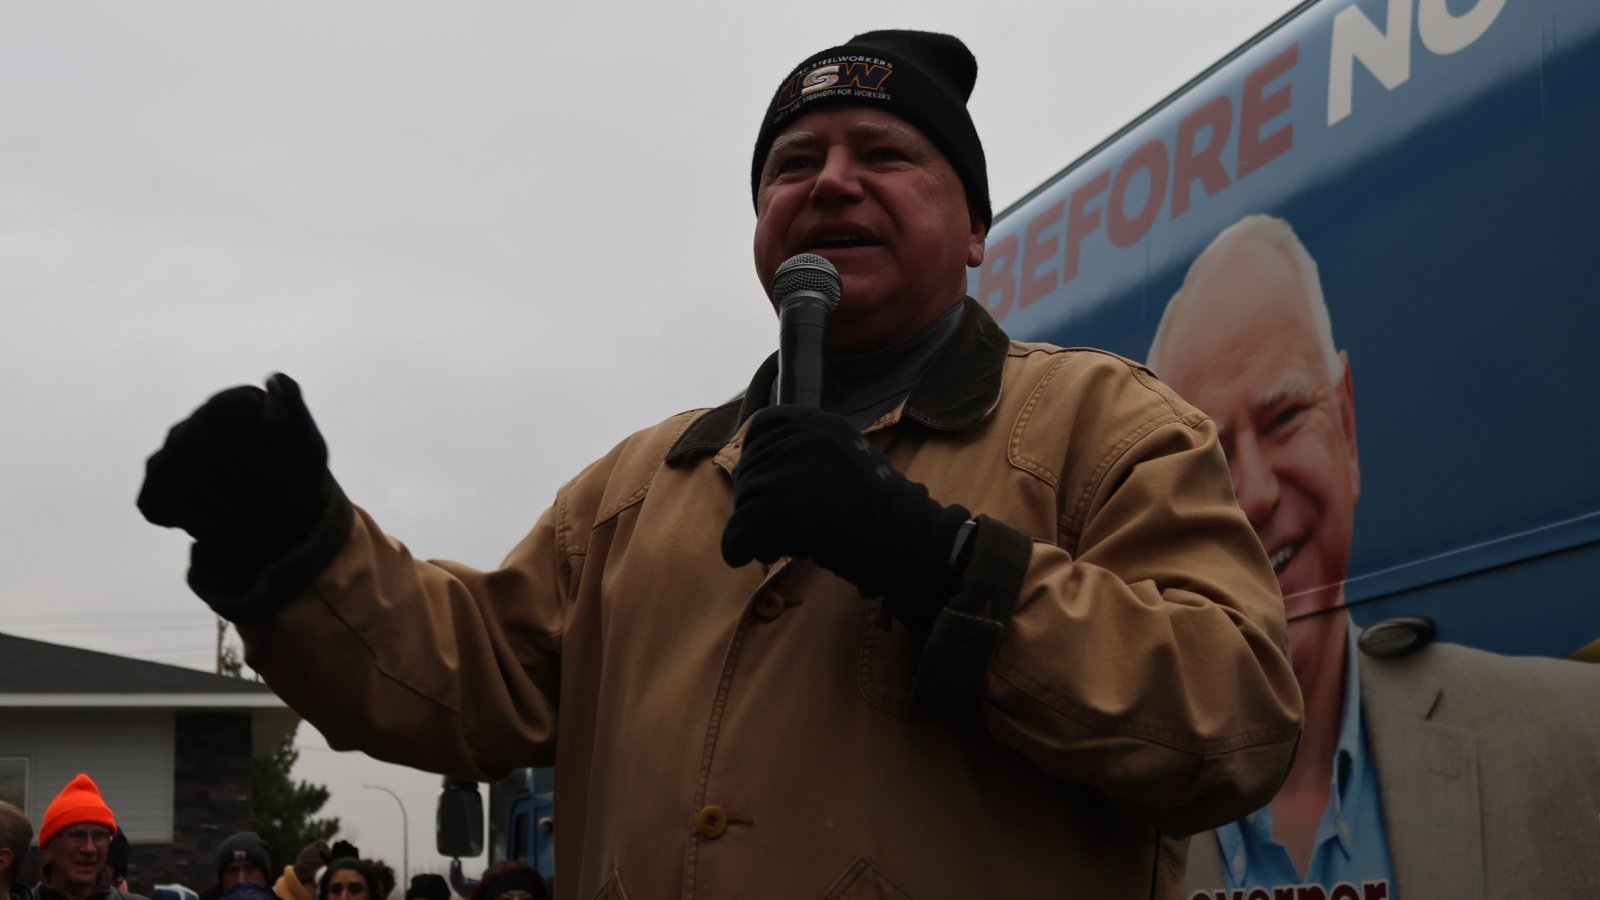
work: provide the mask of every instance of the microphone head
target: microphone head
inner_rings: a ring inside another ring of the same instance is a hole
[[[817,254],[802,253],[789,258],[777,268],[772,280],[772,295],[775,301],[781,304],[784,297],[800,291],[814,292],[823,296],[830,312],[836,307],[842,295],[842,281],[833,264]]]

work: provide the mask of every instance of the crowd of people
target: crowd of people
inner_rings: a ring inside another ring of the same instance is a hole
[[[81,772],[49,803],[37,830],[20,807],[0,800],[0,900],[146,900],[128,887],[128,856],[131,845],[93,779]],[[181,884],[154,885],[147,900],[384,900],[396,894],[397,883],[395,870],[380,859],[365,858],[349,841],[315,841],[302,848],[293,863],[276,868],[267,842],[254,831],[230,834],[217,846],[213,884],[200,892]],[[543,878],[524,862],[508,861],[490,868],[466,893],[464,900],[544,900],[549,895]],[[412,876],[402,900],[452,900],[457,895],[445,877],[432,873]]]

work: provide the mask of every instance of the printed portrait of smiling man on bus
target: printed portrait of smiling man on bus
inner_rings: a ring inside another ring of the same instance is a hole
[[[1251,214],[1222,231],[1193,262],[1160,321],[1146,361],[1155,373],[1217,422],[1236,495],[1274,565],[1288,614],[1291,658],[1307,707],[1304,737],[1284,788],[1266,808],[1191,841],[1188,882],[1193,899],[1295,886],[1295,896],[1348,900],[1427,895],[1484,896],[1484,884],[1501,878],[1548,888],[1526,896],[1576,896],[1596,881],[1597,853],[1583,830],[1594,823],[1593,796],[1600,772],[1594,697],[1600,696],[1600,668],[1579,662],[1497,655],[1442,641],[1391,651],[1363,641],[1347,607],[1347,577],[1362,485],[1352,353],[1339,347],[1316,263],[1287,220]]]

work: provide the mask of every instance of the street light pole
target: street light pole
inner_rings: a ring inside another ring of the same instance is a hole
[[[402,874],[399,886],[402,891],[409,890],[409,830],[408,819],[405,806],[399,795],[390,789],[379,785],[369,784],[363,784],[362,788],[381,791],[391,796],[399,806],[402,818],[403,840]],[[381,898],[381,900],[388,900],[388,898]]]

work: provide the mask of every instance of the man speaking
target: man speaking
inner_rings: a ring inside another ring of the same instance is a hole
[[[964,290],[967,268],[981,262],[991,215],[983,150],[966,108],[977,65],[961,41],[941,34],[879,30],[813,55],[782,79],[761,122],[752,162],[756,273],[769,293],[784,262],[811,253],[837,269],[841,297],[828,325],[828,373],[817,404],[774,403],[779,359],[768,359],[739,400],[687,413],[636,433],[575,477],[497,571],[417,559],[346,499],[326,468],[326,449],[295,384],[284,376],[220,393],[175,428],[150,462],[139,505],[149,519],[194,535],[189,583],[240,629],[251,665],[332,743],[419,768],[489,779],[516,766],[555,764],[561,815],[557,891],[563,897],[1178,897],[1185,837],[1265,803],[1283,778],[1299,733],[1300,699],[1285,653],[1282,607],[1269,564],[1233,497],[1213,424],[1136,365],[1105,353],[1012,343]]]

